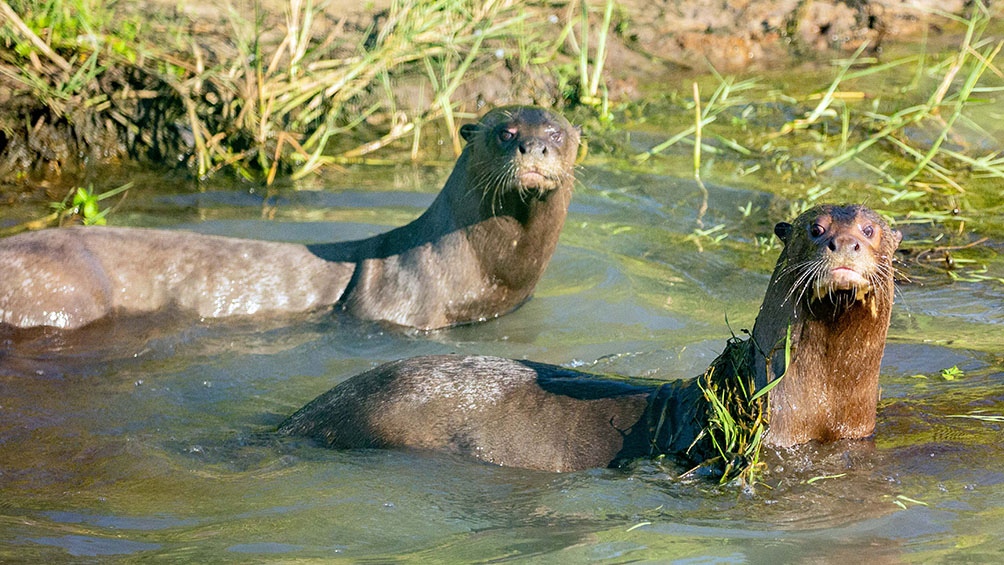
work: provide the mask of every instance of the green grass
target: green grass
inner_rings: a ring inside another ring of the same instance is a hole
[[[902,247],[936,262],[926,264],[939,276],[1000,285],[1004,277],[995,261],[987,262],[987,248],[973,230],[992,239],[1002,231],[998,219],[1003,203],[999,188],[1004,179],[1004,162],[998,128],[983,127],[998,116],[1004,81],[998,60],[1003,43],[987,8],[975,4],[967,18],[952,17],[962,30],[955,45],[947,51],[928,52],[927,44],[899,50],[886,46],[883,58],[868,56],[866,44],[847,57],[833,61],[831,71],[791,71],[739,77],[713,73],[641,102],[614,106],[614,112],[629,117],[627,128],[648,132],[656,141],[627,155],[635,170],[684,177],[689,168],[696,183],[693,198],[696,220],[691,240],[699,249],[722,242],[725,231],[710,233],[704,223],[708,182],[774,194],[792,203],[786,218],[820,200],[864,202],[898,226],[927,225],[926,234],[915,228],[915,239]],[[607,147],[631,146],[626,135],[610,131]]]
[[[699,128],[705,137],[717,140],[701,149],[706,153],[764,160],[760,168],[782,155],[806,156],[810,166],[803,172],[820,178],[843,166],[854,166],[871,174],[869,182],[885,203],[935,194],[965,193],[964,180],[968,175],[1004,179],[1004,161],[997,150],[982,150],[965,136],[991,138],[970,115],[972,109],[988,103],[1004,89],[1004,75],[994,62],[1004,44],[990,33],[991,17],[985,8],[977,5],[968,19],[955,18],[965,29],[956,50],[940,58],[923,52],[884,62],[863,56],[866,44],[846,59],[833,61],[835,70],[828,86],[804,94],[796,84],[780,90],[761,79],[713,76],[718,84],[706,101],[682,91],[677,99],[686,110],[702,104],[702,120],[668,136],[666,140],[633,157],[642,163],[680,143],[693,144]],[[750,115],[771,113],[770,107],[783,107],[799,117],[759,128],[750,125]],[[924,128],[930,134],[920,138],[910,130]],[[910,84],[903,84],[903,77],[914,77]],[[890,162],[890,153],[903,158]]]
[[[51,0],[42,3],[0,2],[5,22],[0,38],[14,48],[1,54],[0,71],[42,104],[55,120],[70,120],[84,107],[144,139],[150,126],[139,119],[147,100],[158,100],[164,120],[184,125],[191,138],[189,165],[200,179],[226,168],[245,178],[270,184],[281,174],[297,179],[332,164],[361,161],[385,147],[410,147],[413,159],[418,157],[422,136],[431,124],[442,125],[456,154],[460,152],[459,119],[456,96],[459,87],[506,64],[520,72],[545,76],[560,65],[560,81],[582,83],[581,101],[593,100],[604,87],[603,65],[613,3],[607,2],[603,24],[597,31],[588,26],[591,7],[586,1],[571,3],[581,11],[581,20],[570,17],[563,27],[513,0],[482,2],[471,0],[395,0],[382,21],[367,31],[364,39],[317,24],[323,14],[313,0],[288,0],[280,34],[256,7],[250,18],[230,11],[231,46],[186,32],[187,22],[166,17],[145,19],[115,12],[115,6],[89,0]],[[578,23],[577,38],[587,46],[590,34],[597,33],[597,49],[575,51],[573,26]],[[557,62],[581,59],[581,78]],[[402,81],[413,86],[402,94],[394,89]]]
[[[227,168],[248,179],[272,182],[281,174],[297,179],[333,164],[365,161],[386,148],[409,149],[412,159],[420,158],[422,139],[431,126],[446,133],[453,151],[459,153],[458,120],[456,96],[459,86],[496,71],[504,63],[525,72],[556,76],[566,105],[587,107],[601,129],[612,127],[614,116],[636,101],[609,101],[604,78],[615,7],[614,2],[570,2],[556,23],[514,1],[396,0],[379,26],[371,28],[364,44],[318,24],[321,12],[312,0],[288,0],[284,25],[276,32],[258,11],[251,17],[230,13],[231,51],[204,46],[205,39],[186,32],[183,21],[142,19],[115,11],[115,5],[88,0],[50,0],[40,3],[0,2],[6,23],[0,35],[13,49],[0,59],[0,70],[48,107],[54,119],[71,119],[81,109],[90,109],[142,138],[151,135],[130,111],[156,98],[166,119],[183,123],[191,136],[190,163],[199,178]],[[922,53],[882,62],[864,56],[864,45],[849,58],[837,61],[830,85],[808,94],[776,90],[756,77],[714,77],[710,96],[702,100],[698,82],[678,97],[695,119],[634,159],[640,165],[682,143],[692,147],[695,180],[714,173],[713,158],[743,160],[743,175],[755,178],[785,169],[800,177],[822,178],[847,166],[866,173],[869,190],[884,204],[925,201],[928,209],[965,193],[967,177],[1004,179],[1004,156],[967,143],[959,128],[978,136],[981,129],[968,111],[1004,89],[995,60],[1003,43],[989,38],[990,14],[977,3],[968,19],[956,18],[965,31],[955,52],[942,58]],[[754,115],[782,103],[802,116],[759,128]],[[897,84],[904,75],[913,79],[894,93],[868,89],[871,84]],[[420,94],[402,101],[394,86],[408,80]],[[111,76],[121,77],[111,90],[99,85]],[[921,140],[911,133],[919,128],[931,133]]]
[[[958,21],[966,28],[957,50],[940,60],[919,53],[883,63],[863,56],[865,44],[846,60],[834,61],[836,73],[828,86],[810,94],[769,90],[759,81],[717,77],[718,86],[707,100],[680,98],[687,106],[702,105],[702,120],[668,136],[666,140],[635,156],[635,160],[642,163],[680,143],[695,144],[699,134],[716,139],[715,144],[704,144],[702,152],[761,161],[751,168],[753,175],[797,158],[809,166],[795,173],[822,179],[848,166],[863,176],[875,199],[894,209],[897,202],[924,202],[937,205],[966,194],[969,178],[1004,179],[1004,161],[998,148],[986,149],[971,139],[993,139],[970,114],[972,109],[993,101],[992,97],[1004,91],[1004,75],[995,63],[1004,42],[988,36],[991,19],[986,9],[976,5],[970,18]],[[767,106],[786,106],[799,117],[760,130],[748,127],[747,116]],[[915,77],[914,82],[886,93],[877,88],[900,83],[903,76]],[[747,115],[736,117],[742,107]],[[719,119],[731,115],[731,123]]]
[[[756,389],[755,356],[763,354],[754,350],[755,344],[751,337],[744,340],[734,336],[727,342],[725,350],[718,356],[700,379],[699,384],[708,407],[708,422],[703,432],[718,455],[701,466],[712,465],[720,470],[722,484],[736,479],[743,484],[754,485],[764,472],[761,457],[764,436],[769,425],[769,392],[782,381],[784,374],[760,389]],[[786,367],[791,364],[791,328],[789,327],[784,346]]]

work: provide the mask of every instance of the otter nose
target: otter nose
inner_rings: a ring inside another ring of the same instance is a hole
[[[829,241],[828,248],[833,252],[837,252],[856,253],[860,251],[861,247],[861,242],[853,236],[848,234],[841,234]]]
[[[532,156],[542,156],[547,154],[547,146],[540,139],[531,137],[521,141],[519,144],[519,150],[521,154]]]

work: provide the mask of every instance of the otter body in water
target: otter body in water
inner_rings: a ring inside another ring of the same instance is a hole
[[[513,310],[529,297],[554,252],[571,196],[580,131],[556,113],[537,107],[505,107],[488,112],[478,123],[463,126],[460,133],[468,142],[447,182],[429,209],[412,223],[365,240],[307,246],[210,236],[186,232],[129,228],[66,228],[23,234],[0,241],[0,323],[16,327],[51,326],[72,330],[113,314],[138,315],[175,307],[205,317],[303,312],[335,304],[357,317],[424,329],[432,329],[493,318]]]
[[[699,461],[712,454],[706,438],[699,439],[708,422],[708,406],[697,379],[663,382],[594,375],[545,364],[496,358],[447,355],[413,358],[386,364],[343,382],[296,412],[279,427],[280,433],[308,436],[328,446],[341,448],[404,447],[436,449],[466,454],[497,464],[553,471],[568,471],[615,464],[622,460],[666,452]],[[872,211],[860,206],[821,206],[801,214],[792,224],[780,223],[774,230],[785,244],[755,323],[748,352],[758,388],[784,375],[769,393],[770,421],[765,443],[776,446],[868,436],[874,431],[880,364],[893,301],[893,254],[902,237]],[[790,327],[790,364],[785,366],[785,344]]]

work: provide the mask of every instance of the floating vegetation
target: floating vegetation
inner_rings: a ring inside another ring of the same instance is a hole
[[[112,212],[123,201],[128,190],[134,185],[130,182],[114,189],[99,193],[95,192],[92,187],[74,187],[63,200],[49,204],[55,211],[43,218],[0,229],[0,238],[25,231],[41,229],[52,224],[63,225],[78,223],[85,225],[106,225],[106,215]],[[102,209],[100,205],[100,201],[116,196],[122,193],[122,199],[113,207]]]
[[[987,7],[975,2],[968,18],[952,17],[965,30],[957,44],[944,56],[918,52],[895,58],[870,57],[864,44],[848,57],[835,61],[829,82],[813,91],[802,92],[805,81],[779,85],[768,76],[743,79],[713,74],[711,88],[683,88],[665,95],[659,117],[664,142],[658,136],[649,148],[632,152],[632,161],[649,169],[657,158],[675,171],[694,165],[696,223],[691,239],[703,250],[701,243],[709,241],[704,229],[708,181],[771,192],[790,199],[792,216],[821,199],[867,202],[895,225],[919,224],[897,258],[912,265],[911,278],[920,282],[936,281],[1004,284],[996,248],[974,232],[999,231],[1000,183],[1004,176],[1000,129],[988,125],[987,115],[995,116],[1004,87],[1004,75],[997,60],[1004,45]]]
[[[982,411],[975,411],[968,414],[958,414],[948,415],[949,418],[969,419],[992,423],[1004,423],[1004,415],[987,414]]]
[[[783,375],[757,390],[757,377],[755,369],[755,355],[762,354],[754,351],[755,343],[752,338],[742,339],[734,336],[728,340],[725,349],[714,361],[699,381],[699,385],[708,404],[708,423],[703,433],[710,441],[718,456],[701,466],[713,465],[720,468],[722,484],[736,478],[748,485],[755,484],[762,472],[761,451],[769,420],[769,391],[782,381]],[[791,358],[791,339],[789,326],[785,342],[785,367],[789,366]]]
[[[964,377],[964,371],[956,365],[949,368],[943,369],[940,373],[941,378],[945,380],[950,381],[958,379]]]
[[[847,473],[838,473],[840,474],[824,475],[816,476],[806,480],[806,484],[813,484],[820,481],[836,479],[841,478],[847,476]]]
[[[892,500],[892,503],[904,510],[908,508],[907,504],[917,505],[922,506],[928,506],[928,504],[920,500],[915,499],[904,495],[896,495],[895,499]]]

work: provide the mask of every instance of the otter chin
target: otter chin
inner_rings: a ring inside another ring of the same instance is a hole
[[[442,355],[412,358],[389,363],[348,379],[307,404],[279,426],[279,433],[304,436],[334,448],[424,448],[463,454],[496,464],[552,471],[570,471],[614,465],[633,458],[666,454],[688,463],[700,463],[714,454],[707,431],[712,411],[697,378],[665,382],[591,374],[531,361],[475,356]],[[868,438],[875,426],[879,370],[893,302],[894,279],[893,256],[902,236],[867,207],[825,205],[808,210],[790,223],[779,223],[774,231],[784,244],[744,353],[758,390],[781,378],[768,393],[768,425],[765,444],[780,448],[808,442]]]
[[[467,143],[448,180],[430,207],[413,222],[377,236],[357,241],[305,245],[226,238],[179,231],[132,228],[78,227],[27,233],[0,240],[0,326],[20,328],[43,326],[73,329],[113,316],[138,316],[175,311],[203,318],[280,315],[333,307],[354,317],[427,330],[487,320],[509,313],[529,298],[554,252],[571,197],[580,131],[557,113],[533,106],[510,106],[489,111],[476,123],[462,125],[460,133]]]

